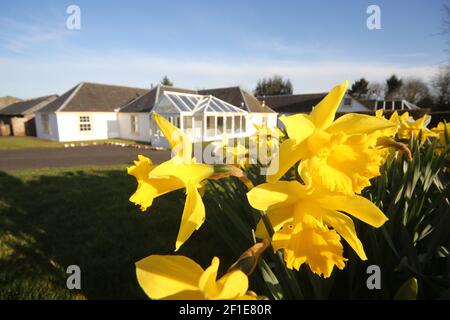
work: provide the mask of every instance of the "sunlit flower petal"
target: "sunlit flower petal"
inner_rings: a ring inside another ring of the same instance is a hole
[[[255,300],[258,297],[252,292],[248,292],[248,278],[241,270],[235,270],[227,273],[218,280],[217,275],[220,262],[218,258],[214,257],[210,266],[205,270],[194,261],[184,256],[172,256],[152,255],[141,260],[136,263],[136,273],[139,284],[146,294],[152,299],[187,300],[199,300],[212,299],[216,300],[245,299]]]

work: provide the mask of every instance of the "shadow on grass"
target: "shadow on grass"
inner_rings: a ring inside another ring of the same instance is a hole
[[[149,254],[172,254],[183,208],[183,191],[174,192],[157,199],[146,214],[142,214],[128,199],[135,189],[135,180],[120,170],[98,171],[64,171],[56,175],[40,175],[24,178],[0,172],[0,299],[138,299],[146,297],[136,281],[134,263]],[[210,260],[219,250],[220,245],[205,225],[176,253],[187,255],[206,267]],[[81,290],[67,290],[66,285],[66,268],[73,264],[81,267]]]

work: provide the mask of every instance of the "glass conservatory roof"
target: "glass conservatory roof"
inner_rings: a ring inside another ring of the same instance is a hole
[[[243,113],[247,113],[246,111],[231,104],[230,104],[211,95],[202,95],[190,94],[174,92],[167,91],[163,93],[175,107],[181,112],[204,113],[224,112]]]

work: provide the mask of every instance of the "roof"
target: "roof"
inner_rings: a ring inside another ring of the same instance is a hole
[[[165,91],[164,95],[179,112],[205,113],[210,112],[227,112],[242,113],[246,113],[247,111],[240,108],[218,98],[212,95],[204,95],[183,93],[177,92]]]
[[[237,106],[246,111],[256,113],[274,113],[276,112],[266,105],[263,104],[259,101],[251,94],[236,86],[237,87],[230,87],[209,89],[199,90],[198,93],[204,95],[212,95],[235,106]]]
[[[50,96],[45,96],[27,100],[21,101],[11,104],[0,110],[0,115],[21,115],[32,114],[38,111],[56,99],[57,99],[58,95],[48,95]]]
[[[139,88],[128,87],[102,84],[82,82],[40,110],[40,112],[112,112],[127,104],[148,92],[148,90]]]
[[[169,86],[162,85],[158,85],[146,93],[135,99],[124,106],[120,110],[120,112],[126,112],[130,113],[137,112],[150,112],[158,100],[159,97],[167,91],[196,94],[197,92],[194,90],[185,89]]]
[[[3,96],[5,97],[0,97],[0,110],[9,105],[16,102],[22,101],[22,99],[16,97],[10,96]]]
[[[284,95],[270,96],[265,96],[262,100],[269,106],[277,112],[282,113],[302,113],[311,112],[313,107],[319,103],[326,95],[328,93],[315,93],[311,94]]]

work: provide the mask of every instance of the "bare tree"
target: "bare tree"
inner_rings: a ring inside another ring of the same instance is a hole
[[[442,66],[438,72],[432,79],[433,93],[435,97],[435,103],[438,109],[443,110],[448,110],[450,107],[450,66]]]
[[[369,98],[384,99],[385,93],[386,88],[384,87],[386,86],[379,82],[370,82],[368,88],[368,90],[367,94]]]
[[[426,83],[420,78],[410,77],[411,78],[404,79],[402,87],[400,89],[400,96],[410,102],[417,104],[421,100],[428,96],[430,92],[428,87]]]

